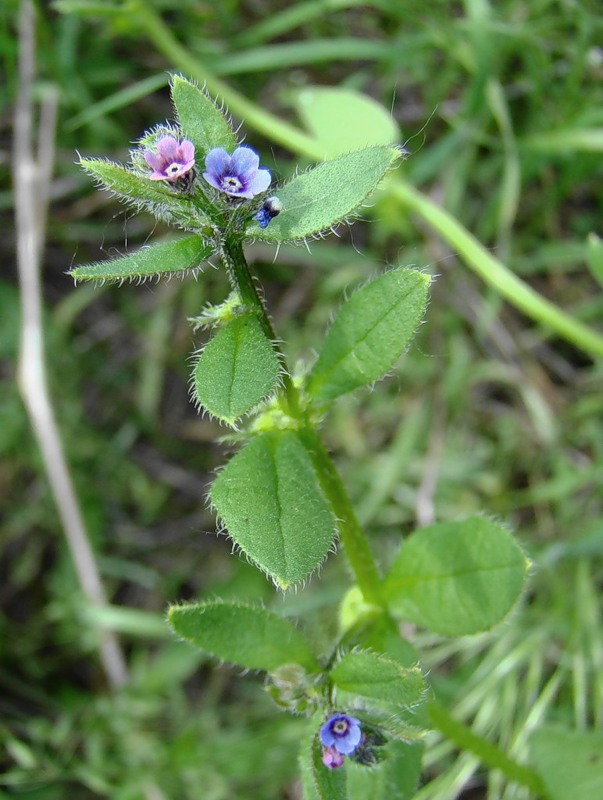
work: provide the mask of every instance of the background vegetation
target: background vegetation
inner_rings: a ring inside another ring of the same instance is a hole
[[[389,108],[412,155],[402,168],[405,179],[457,219],[509,270],[580,322],[596,325],[603,309],[595,262],[603,209],[603,20],[596,2],[525,0],[447,2],[319,0],[289,4],[278,0],[104,2],[69,0],[37,5],[37,97],[58,90],[59,112],[51,209],[44,254],[45,341],[51,390],[75,485],[111,605],[101,613],[83,602],[35,441],[15,381],[19,320],[12,214],[10,130],[17,91],[17,1],[7,0],[0,11],[0,53],[6,78],[0,89],[2,239],[0,374],[0,492],[5,498],[0,575],[2,661],[0,667],[0,797],[54,798],[298,798],[295,776],[300,724],[276,713],[259,680],[240,681],[235,671],[215,666],[169,635],[163,617],[167,602],[220,595],[261,601],[286,613],[304,612],[318,632],[334,624],[327,611],[348,586],[342,559],[333,559],[304,590],[281,598],[258,571],[230,555],[228,540],[217,536],[203,495],[214,471],[224,460],[219,425],[197,415],[188,398],[189,354],[199,343],[187,321],[207,301],[218,302],[227,292],[225,275],[209,268],[197,279],[122,288],[73,286],[65,270],[144,243],[152,232],[150,218],[123,211],[106,194],[98,193],[75,164],[76,152],[126,161],[130,142],[170,114],[167,72],[197,70],[234,88],[254,105],[302,127],[294,110],[300,90],[314,85],[356,88]],[[492,633],[453,642],[416,631],[433,682],[456,716],[522,761],[532,733],[547,721],[580,731],[603,724],[603,639],[600,626],[603,540],[601,366],[592,348],[580,346],[505,300],[464,258],[394,194],[383,192],[354,227],[306,248],[252,246],[249,254],[266,288],[276,327],[291,358],[309,354],[343,291],[389,264],[416,264],[436,274],[427,321],[398,370],[377,392],[339,400],[325,433],[377,552],[387,561],[400,537],[417,525],[483,511],[514,527],[535,564],[528,595],[513,617]],[[420,798],[528,798],[529,794],[434,734],[429,740]],[[127,655],[131,679],[123,691],[109,693],[97,656],[101,629],[117,631]],[[247,138],[278,177],[293,171],[296,148],[257,131],[253,113],[246,115]],[[159,37],[150,13],[165,21],[169,39]]]

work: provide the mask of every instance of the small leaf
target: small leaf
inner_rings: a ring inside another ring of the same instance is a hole
[[[352,761],[348,762],[347,769],[348,788],[349,800],[394,800],[410,800],[414,797],[420,777],[423,751],[423,745],[419,743],[408,744],[404,742],[391,741],[386,745],[384,760],[371,768],[356,764]],[[395,787],[395,794],[392,794],[392,787]]]
[[[404,668],[399,663],[380,654],[367,651],[352,651],[343,656],[330,672],[331,679],[336,689],[338,704],[344,708],[361,708],[374,705],[394,713],[401,709],[414,707],[424,700],[424,680],[419,668]]]
[[[237,141],[228,119],[217,106],[213,100],[193,83],[178,75],[174,75],[172,82],[172,99],[177,112],[179,123],[185,137],[193,143],[203,158],[209,150],[215,147],[225,148],[229,153],[237,147]]]
[[[261,608],[223,602],[202,603],[172,606],[168,613],[168,622],[177,634],[203,651],[219,659],[250,669],[256,669],[271,672],[286,664],[296,663],[310,671],[316,671],[320,668],[310,645],[302,633],[287,620]]]
[[[300,768],[304,793],[304,800],[347,800],[348,796],[346,785],[346,767],[331,769],[325,766],[322,761],[322,748],[317,731],[323,722],[316,715],[314,719],[314,725],[309,736],[304,743],[300,755]]]
[[[174,273],[198,268],[213,252],[213,248],[207,244],[198,236],[191,236],[175,241],[171,241],[146,247],[128,256],[89,264],[73,268],[69,273],[75,280],[123,280],[144,278],[155,275]]]
[[[349,89],[313,86],[302,89],[296,96],[296,106],[299,114],[308,129],[324,148],[326,156],[336,156],[373,145],[394,145],[399,139],[399,130],[390,112],[370,97]]]
[[[538,769],[551,800],[592,800],[603,797],[603,730],[579,731],[566,730],[560,727],[547,726],[538,730],[530,737],[530,761]]]
[[[330,401],[343,394],[371,383],[385,375],[405,350],[425,311],[430,277],[423,273],[406,268],[388,271],[356,291],[340,310],[328,332],[323,346],[309,379],[308,392],[318,402]]]
[[[275,191],[283,206],[281,213],[265,228],[260,228],[257,222],[250,222],[246,233],[259,239],[275,242],[298,240],[327,230],[343,220],[362,204],[375,189],[400,155],[399,151],[391,147],[377,146],[357,151],[323,163],[307,172],[297,176]]]
[[[227,465],[218,475],[211,489],[210,498],[232,538],[247,556],[284,588],[303,579],[321,564],[333,542],[336,526],[334,514],[321,489],[310,457],[295,431],[270,431],[254,437]]]
[[[272,344],[267,338],[257,317],[247,314],[236,317],[221,328],[205,347],[194,369],[194,383],[196,396],[202,405],[214,416],[230,424],[253,408],[276,387],[280,370],[280,365]]]
[[[473,517],[461,522],[435,524],[417,531],[403,545],[385,582],[385,595],[392,611],[398,616],[415,622],[434,632],[449,636],[472,634],[489,629],[502,620],[518,600],[525,582],[529,562],[511,534],[489,520],[479,517]]]

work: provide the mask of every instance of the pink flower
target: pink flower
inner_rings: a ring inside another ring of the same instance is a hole
[[[344,762],[344,755],[339,753],[335,746],[331,746],[327,747],[323,747],[322,760],[324,765],[330,769],[340,768]]]
[[[180,142],[172,136],[166,134],[156,144],[157,153],[152,150],[145,150],[144,155],[145,160],[152,169],[151,180],[166,180],[171,183],[175,183],[186,176],[193,169],[195,162],[194,158],[195,150],[193,143],[185,138]]]

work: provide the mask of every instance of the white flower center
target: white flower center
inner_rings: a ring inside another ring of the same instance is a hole
[[[242,184],[240,180],[235,176],[225,176],[222,180],[222,184],[223,188],[227,191],[237,191],[242,188]]]
[[[167,167],[165,171],[167,175],[176,175],[180,170],[182,165],[176,162],[174,162]]]

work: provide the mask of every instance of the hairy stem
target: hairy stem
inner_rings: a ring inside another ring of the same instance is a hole
[[[220,252],[233,288],[239,295],[246,306],[255,312],[267,336],[272,343],[282,368],[282,397],[288,415],[299,424],[300,434],[310,453],[318,473],[322,489],[329,500],[337,517],[340,537],[357,583],[367,602],[383,607],[380,591],[380,577],[365,535],[359,523],[349,497],[333,462],[305,411],[300,392],[292,380],[284,353],[280,347],[264,303],[259,294],[252,277],[244,255],[240,234],[225,235],[220,242]]]

